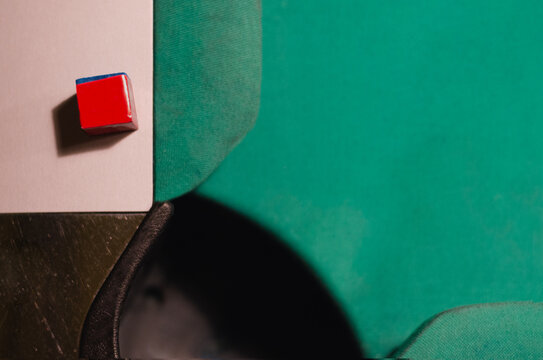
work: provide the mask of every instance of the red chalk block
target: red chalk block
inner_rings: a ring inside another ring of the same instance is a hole
[[[86,132],[91,135],[134,130],[138,128],[131,83],[129,77],[124,73],[113,74],[84,78],[76,80],[76,88],[80,117],[81,128]]]

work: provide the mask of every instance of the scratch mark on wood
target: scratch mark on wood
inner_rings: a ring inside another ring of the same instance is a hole
[[[58,227],[60,236],[63,238],[67,238],[66,237],[62,223],[60,222],[61,221],[57,222]]]
[[[46,317],[44,316],[43,315],[40,308],[36,301],[34,301],[34,306],[36,309],[40,314],[42,318],[42,322],[45,326],[47,331],[48,332],[55,343],[57,349],[61,355],[65,355],[64,354],[60,345],[60,344],[56,338],[48,322]]]
[[[20,237],[22,239],[24,238],[24,234],[19,220],[18,219],[14,219],[12,222],[12,224],[16,227]]]

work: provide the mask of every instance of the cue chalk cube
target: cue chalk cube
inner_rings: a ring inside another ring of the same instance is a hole
[[[116,73],[111,74],[81,78],[76,80],[76,89],[80,118],[80,123],[82,130],[91,135],[103,134],[117,132],[135,130],[138,128],[131,81],[126,73]]]

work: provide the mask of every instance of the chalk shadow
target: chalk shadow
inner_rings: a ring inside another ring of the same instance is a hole
[[[106,149],[111,147],[130,134],[132,132],[127,132],[99,135],[92,136],[85,133],[80,126],[78,105],[75,93],[55,107],[52,112],[53,123],[55,131],[57,154],[59,157],[73,155],[86,152]]]

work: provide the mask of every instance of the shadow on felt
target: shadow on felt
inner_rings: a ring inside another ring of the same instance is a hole
[[[120,331],[120,351],[122,357],[149,358],[218,358],[227,359],[258,358],[262,359],[325,358],[360,359],[363,355],[356,336],[342,310],[310,267],[275,235],[243,216],[220,204],[192,193],[172,201],[176,212],[151,252],[150,256],[132,284],[131,290],[122,311]]]

